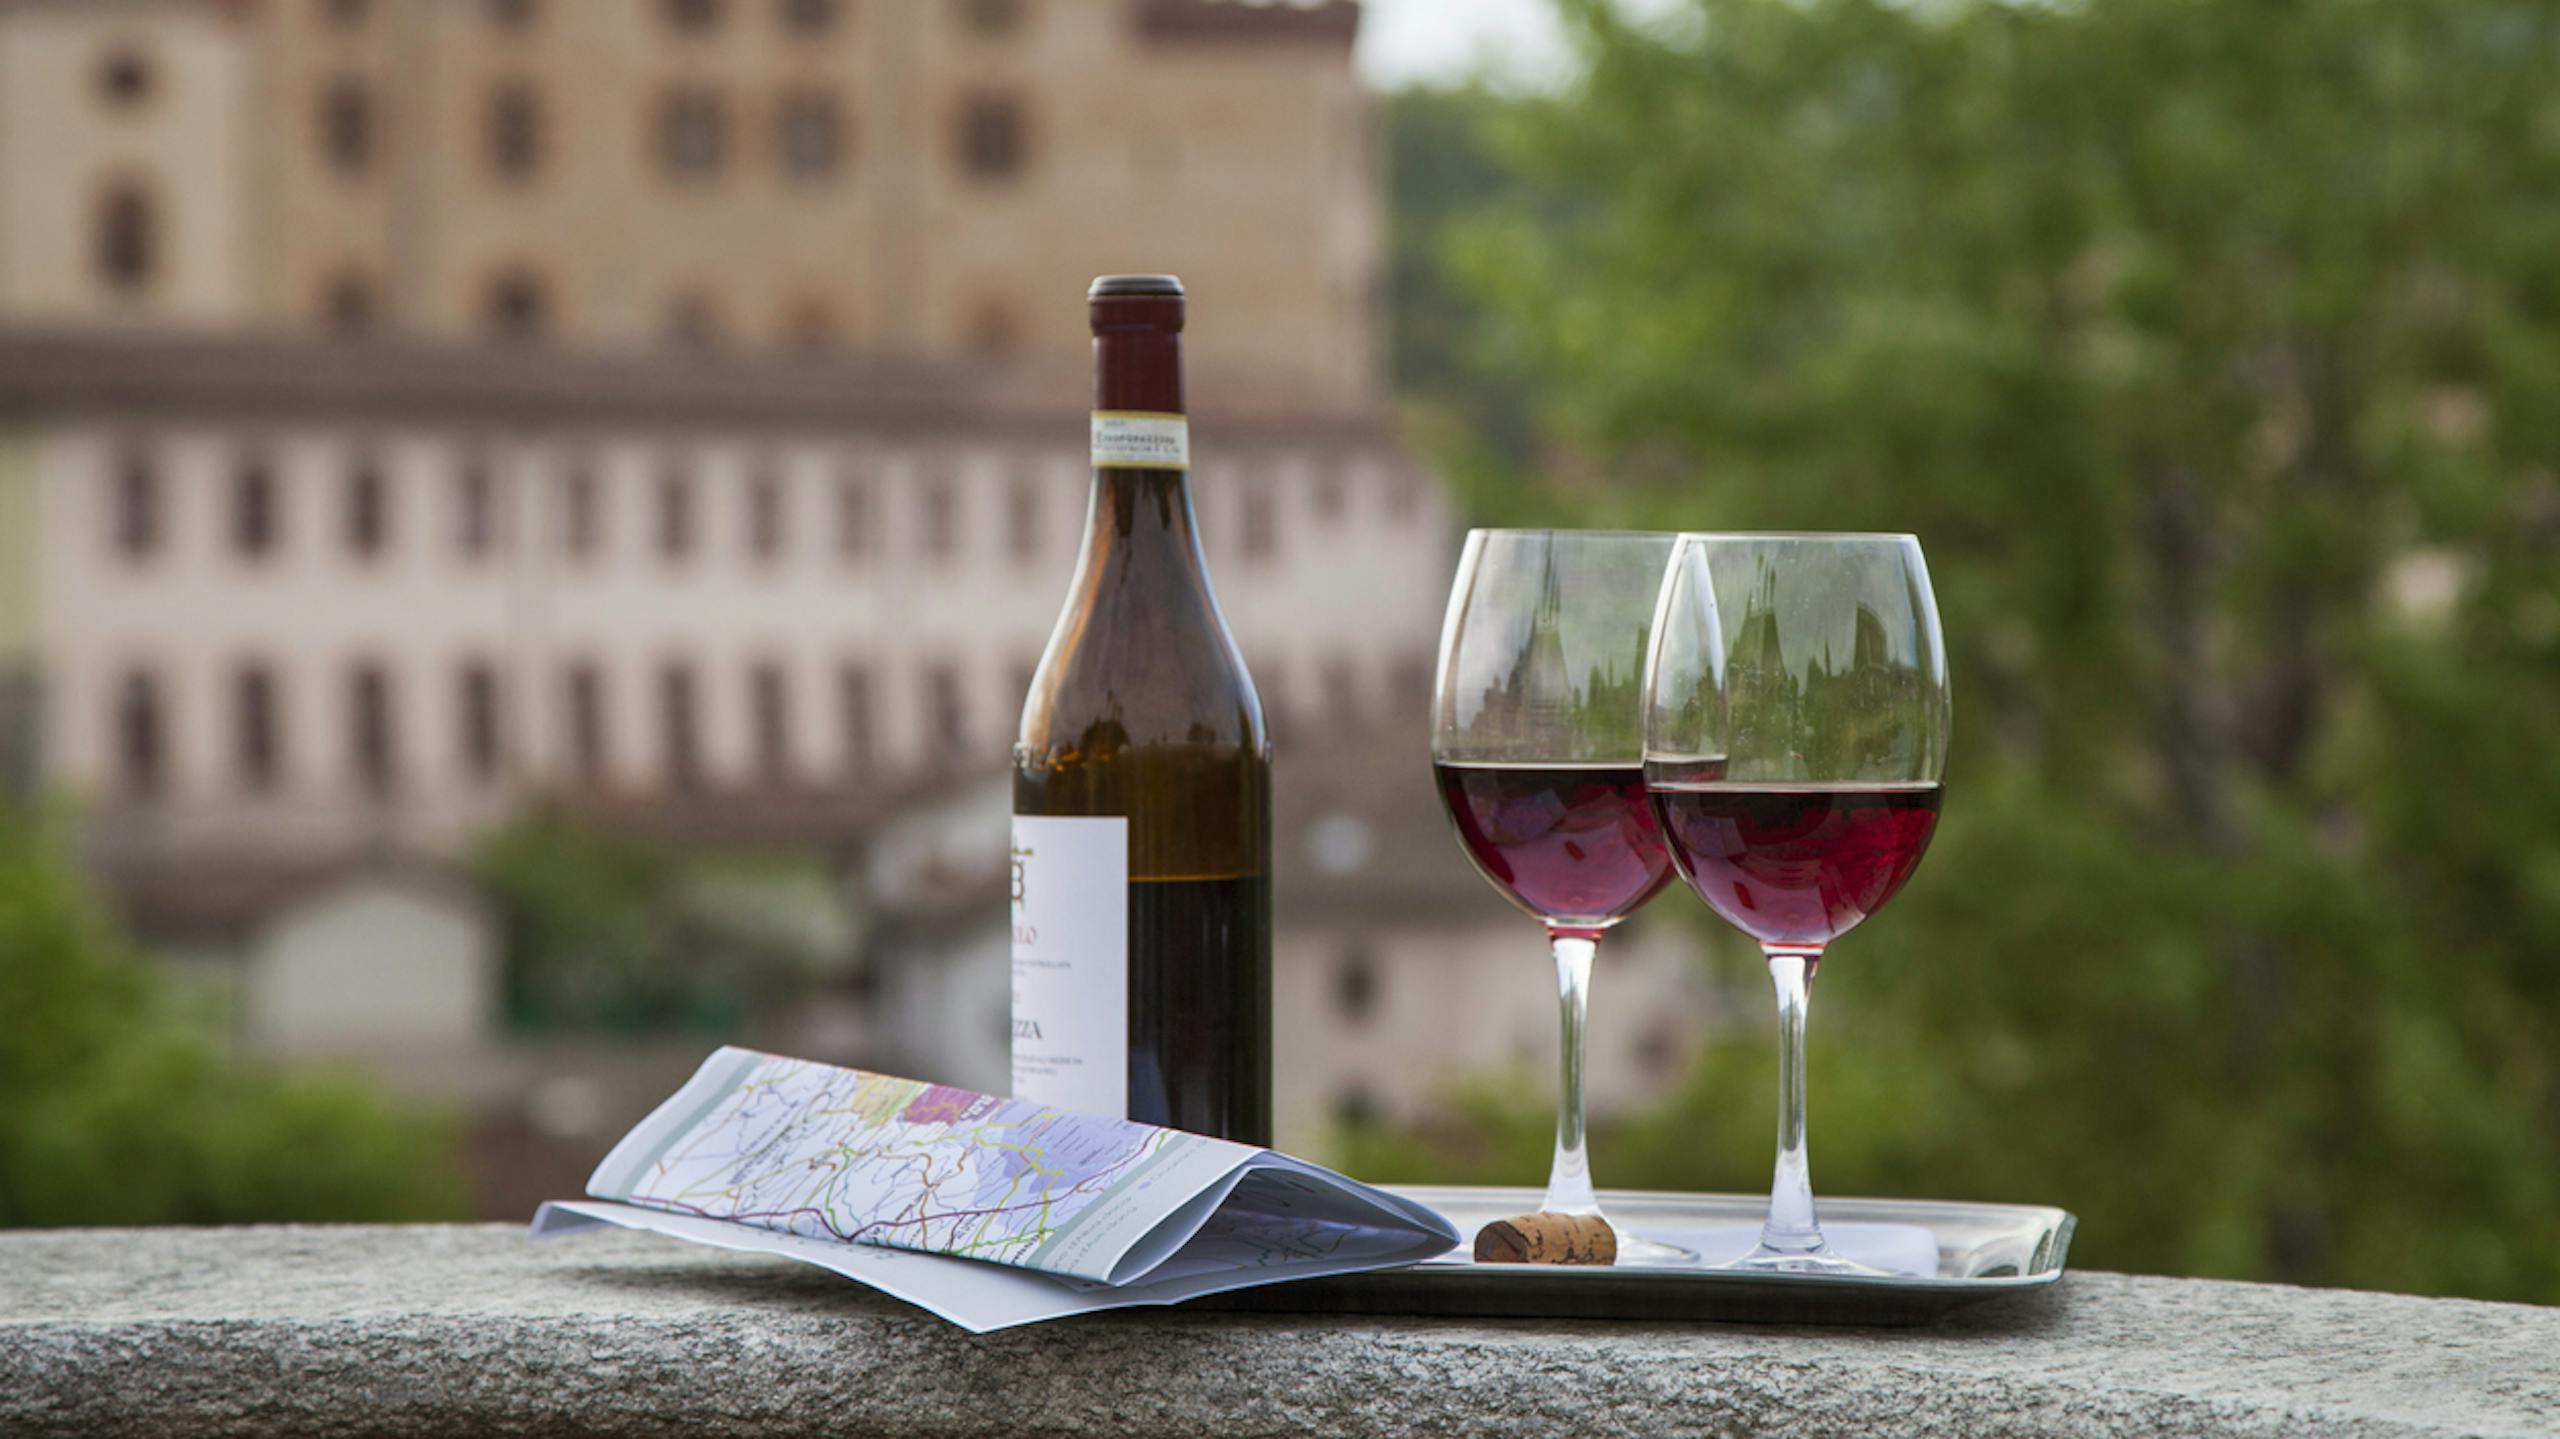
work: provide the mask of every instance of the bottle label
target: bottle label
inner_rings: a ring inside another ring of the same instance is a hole
[[[1014,1096],[1084,1113],[1119,1118],[1127,1115],[1128,820],[1124,817],[1016,817],[1012,821],[1012,1088]]]
[[[1187,418],[1179,414],[1139,411],[1093,411],[1091,419],[1091,465],[1098,467],[1188,470],[1189,464]]]

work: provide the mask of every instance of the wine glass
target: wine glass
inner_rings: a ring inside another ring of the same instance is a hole
[[[1547,930],[1556,970],[1561,1014],[1561,1080],[1554,1156],[1543,1208],[1548,1212],[1600,1216],[1586,1158],[1582,1083],[1587,992],[1598,939],[1666,885],[1671,863],[1646,798],[1642,767],[1642,673],[1650,623],[1674,539],[1670,534],[1479,530],[1468,535],[1446,616],[1436,685],[1433,756],[1438,789],[1462,847],[1483,877]],[[1695,1260],[1689,1251],[1649,1241],[1615,1224],[1619,1263],[1675,1263]]]
[[[1762,945],[1777,993],[1780,1024],[1778,1150],[1769,1211],[1758,1245],[1736,1267],[1822,1273],[1878,1273],[1830,1249],[1815,1216],[1805,1145],[1804,1031],[1810,984],[1827,947],[1889,901],[1913,872],[1935,829],[1952,712],[1939,622],[1921,547],[1912,535],[1825,534],[1682,535],[1664,577],[1647,671],[1644,758],[1649,796],[1680,873],[1714,911]]]

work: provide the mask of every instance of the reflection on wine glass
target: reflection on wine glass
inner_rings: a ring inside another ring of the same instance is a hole
[[[1652,613],[1674,537],[1667,535],[1562,531],[1478,531],[1469,535],[1447,611],[1437,681],[1433,754],[1439,790],[1463,848],[1487,881],[1547,929],[1557,970],[1562,1030],[1561,1082],[1555,1153],[1543,1208],[1550,1212],[1600,1215],[1585,1156],[1582,1075],[1588,984],[1599,937],[1660,891],[1670,878],[1670,859],[1647,801],[1641,765],[1641,677]],[[1620,1263],[1689,1262],[1696,1256],[1614,1226]]]
[[[1829,1249],[1813,1207],[1805,1144],[1804,1029],[1811,980],[1827,946],[1886,904],[1911,875],[1936,826],[1950,721],[1950,699],[1939,623],[1921,549],[1911,535],[1682,535],[1663,580],[1646,677],[1644,760],[1651,801],[1680,872],[1712,910],[1762,944],[1777,992],[1781,1024],[1778,1153],[1770,1207],[1759,1245],[1737,1266],[1809,1272],[1875,1273]]]

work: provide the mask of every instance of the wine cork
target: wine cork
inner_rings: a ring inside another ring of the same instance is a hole
[[[1473,1256],[1478,1263],[1521,1263],[1614,1266],[1618,1247],[1613,1229],[1602,1216],[1539,1212],[1497,1220],[1483,1227],[1475,1238]]]

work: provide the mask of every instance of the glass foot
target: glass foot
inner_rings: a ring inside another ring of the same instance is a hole
[[[1719,1267],[1729,1269],[1771,1272],[1870,1277],[1891,1277],[1891,1271],[1876,1268],[1841,1255],[1827,1244],[1810,1250],[1782,1250],[1764,1245]]]
[[[1611,1219],[1617,1243],[1616,1264],[1620,1266],[1695,1266],[1701,1258],[1695,1251],[1644,1237]]]

